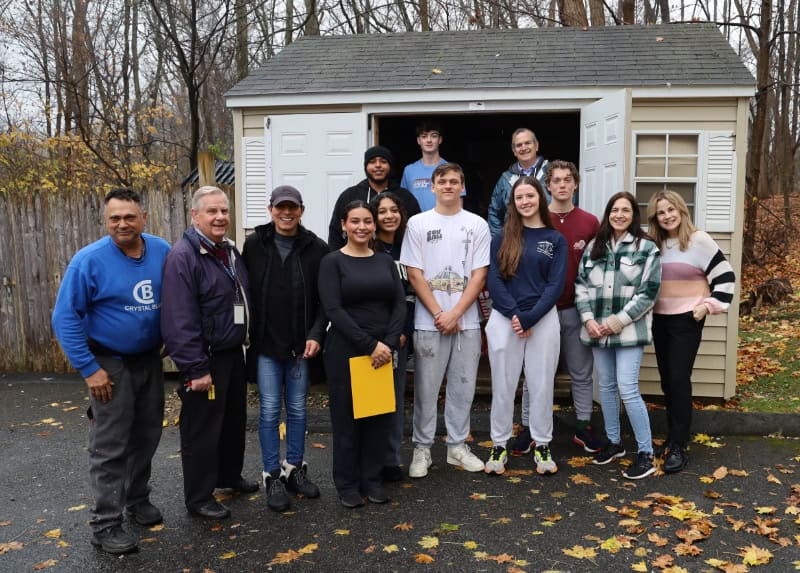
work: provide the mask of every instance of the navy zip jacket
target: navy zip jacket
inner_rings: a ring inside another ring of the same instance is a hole
[[[191,381],[210,373],[209,356],[215,351],[227,350],[244,344],[247,337],[247,324],[234,324],[234,305],[237,301],[234,282],[219,260],[201,245],[197,231],[192,227],[184,232],[183,237],[175,243],[165,262],[162,283],[161,331],[167,352],[183,375]],[[226,239],[229,249],[229,255],[235,263],[236,274],[244,304],[249,304],[248,275],[238,251],[232,241]]]

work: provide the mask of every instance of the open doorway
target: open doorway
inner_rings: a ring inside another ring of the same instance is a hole
[[[404,166],[419,159],[420,151],[416,141],[415,126],[421,119],[434,119],[440,123],[443,139],[441,154],[445,159],[458,163],[465,169],[467,194],[465,208],[486,217],[493,188],[501,174],[515,160],[511,151],[511,135],[518,127],[527,127],[533,130],[540,142],[539,153],[549,160],[562,159],[579,164],[580,148],[580,114],[576,111],[566,112],[461,114],[418,114],[374,116],[373,130],[377,141],[391,150],[395,159],[392,177],[400,180]]]

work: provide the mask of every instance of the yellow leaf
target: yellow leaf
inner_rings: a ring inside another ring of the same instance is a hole
[[[311,543],[313,544],[309,544],[298,550],[298,553],[303,554],[309,554],[313,552],[318,548],[318,544],[316,543]]]
[[[78,409],[78,406],[71,406],[66,408],[65,409],[64,407],[62,411],[67,412],[73,411]]]
[[[475,541],[467,541],[463,543],[464,547],[469,550],[473,550],[477,549],[478,545]]]
[[[646,564],[645,561],[641,561],[637,563],[636,563],[631,566],[632,571],[647,573],[648,569]]]
[[[611,537],[603,542],[600,546],[600,548],[611,553],[616,553],[620,551],[622,547],[619,541],[616,537]]]
[[[579,473],[570,476],[570,480],[577,485],[597,485],[591,478],[583,474]]]
[[[768,506],[763,506],[759,507],[754,508],[758,514],[767,515],[771,515],[775,513],[776,511],[776,507]]]
[[[483,441],[478,443],[478,446],[485,448],[492,448],[494,444],[493,443],[491,440],[486,440],[488,441]]]
[[[87,505],[83,504],[81,505],[79,505],[68,508],[67,511],[71,512],[78,511],[82,510],[87,508]]]
[[[701,476],[699,479],[701,482],[707,484],[712,483],[715,481],[713,477],[709,476]]]
[[[442,73],[442,71],[441,70],[437,68],[433,68],[431,71],[432,74],[438,75]]]
[[[285,422],[281,422],[279,425],[279,437],[280,441],[284,441],[285,440],[286,432],[286,426]]]
[[[762,549],[752,544],[749,546],[740,548],[739,556],[743,557],[743,563],[746,565],[760,565],[768,563],[772,559],[773,555],[769,550]]]
[[[600,502],[604,501],[605,500],[609,497],[609,494],[604,494],[596,493],[594,496],[594,500]]]
[[[439,546],[439,541],[438,537],[434,536],[423,536],[421,540],[417,543],[423,548],[428,549],[434,548]]]
[[[24,545],[23,543],[17,541],[13,541],[8,543],[0,543],[0,556],[10,551],[20,550],[23,549]]]
[[[430,555],[424,554],[416,554],[415,557],[415,562],[425,564],[433,562],[435,560]]]
[[[54,529],[44,533],[44,536],[48,538],[56,539],[60,537],[61,535],[61,529]]]
[[[393,527],[394,530],[407,531],[414,528],[411,522],[404,522],[398,524]]]
[[[767,481],[773,483],[780,485],[782,485],[782,482],[776,477],[771,473],[769,473],[767,477]]]
[[[487,494],[483,493],[474,493],[468,497],[473,500],[486,500],[487,498]]]
[[[575,545],[570,549],[562,549],[562,552],[566,555],[579,559],[583,559],[596,557],[598,552],[593,548],[585,548],[579,545]]]
[[[276,556],[268,563],[269,565],[282,564],[287,564],[292,562],[299,558],[302,554],[300,552],[290,549],[286,552],[278,552]]]
[[[700,444],[703,444],[712,441],[712,437],[706,434],[699,433],[693,438],[693,442]]]
[[[163,530],[165,527],[166,526],[162,523],[153,526],[149,528],[149,530],[154,532]]]
[[[59,562],[53,559],[49,559],[38,563],[33,566],[33,569],[36,571],[55,566]]]
[[[350,530],[344,529],[336,529],[334,532],[335,535],[348,535],[350,534]]]
[[[383,551],[387,553],[393,553],[399,551],[399,547],[395,544],[390,545],[386,546],[383,547]]]
[[[40,423],[45,424],[51,424],[55,422],[55,420],[56,419],[52,418],[41,419]]]
[[[219,558],[223,560],[226,560],[231,559],[237,556],[237,553],[233,551],[228,551],[230,552],[223,553]]]

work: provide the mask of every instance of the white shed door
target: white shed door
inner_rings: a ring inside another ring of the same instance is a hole
[[[581,140],[580,167],[581,177],[579,199],[581,208],[601,217],[608,199],[615,193],[624,190],[626,158],[626,142],[629,133],[630,103],[631,99],[629,90],[622,90],[588,105],[581,110]]]
[[[268,116],[265,120],[265,134],[267,169],[266,177],[270,192],[276,186],[284,184],[295,186],[301,192],[306,207],[302,222],[305,227],[311,230],[321,238],[327,240],[329,218],[339,194],[345,189],[364,178],[363,157],[367,140],[366,117],[360,113],[332,113],[328,114],[301,114]]]

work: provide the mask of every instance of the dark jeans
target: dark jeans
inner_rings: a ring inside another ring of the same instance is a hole
[[[151,473],[151,462],[161,437],[164,405],[164,392],[162,366],[158,351],[139,355],[134,359],[120,359],[107,356],[96,356],[97,361],[114,383],[112,399],[105,404],[89,396],[92,416],[89,435],[89,463],[90,485],[95,503],[92,513],[91,526],[94,532],[122,523],[122,510],[148,499],[150,490],[148,483]]]
[[[692,413],[692,397],[691,376],[694,363],[702,337],[702,332],[705,320],[695,321],[690,311],[679,315],[670,315],[654,314],[652,327],[653,339],[661,382],[661,387],[665,397],[668,428],[668,441],[684,446],[689,442]]]
[[[210,360],[210,371],[215,390],[215,399],[210,401],[208,392],[187,391],[182,385],[177,389],[182,402],[180,420],[181,454],[183,473],[185,504],[192,511],[213,500],[213,489],[234,484],[241,475],[244,459],[246,419],[246,396],[245,365],[242,347],[215,352]]]
[[[368,496],[382,486],[381,472],[389,450],[389,436],[392,431],[394,414],[385,414],[354,420],[349,363],[349,358],[360,355],[342,335],[332,328],[326,337],[324,352],[324,361],[329,389],[329,401],[333,438],[333,479],[339,496],[357,492]]]

